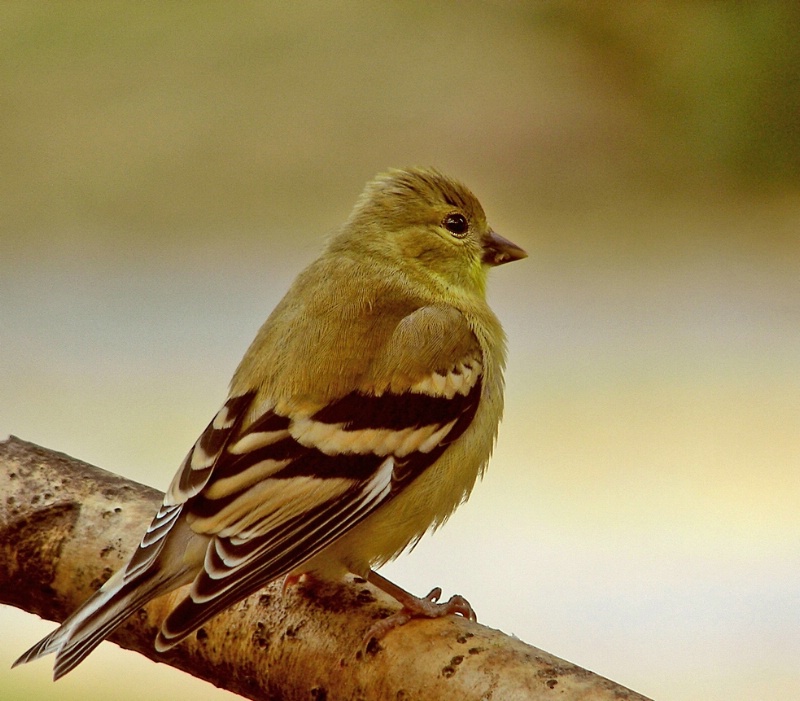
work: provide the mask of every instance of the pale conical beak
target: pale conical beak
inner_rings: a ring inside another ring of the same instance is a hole
[[[490,230],[488,235],[484,241],[483,251],[483,262],[491,266],[495,266],[525,258],[529,255],[521,248],[509,240]]]

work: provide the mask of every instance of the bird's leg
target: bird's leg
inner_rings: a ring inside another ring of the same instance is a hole
[[[309,572],[302,572],[300,573],[291,573],[285,576],[281,588],[281,596],[285,596],[289,588],[301,583],[304,584],[313,586],[315,580],[313,574]]]
[[[367,580],[372,584],[396,599],[402,606],[401,610],[377,622],[370,628],[365,637],[365,645],[373,638],[379,640],[395,628],[403,625],[413,618],[425,617],[434,618],[454,614],[460,615],[473,621],[477,621],[477,616],[468,601],[460,595],[455,595],[445,603],[437,603],[442,593],[441,588],[435,588],[425,597],[420,598],[413,595],[370,569]]]
[[[284,579],[281,588],[281,595],[286,596],[287,590],[297,584],[300,580],[302,575],[294,574],[287,574]]]

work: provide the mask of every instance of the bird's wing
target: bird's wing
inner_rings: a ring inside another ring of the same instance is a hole
[[[483,361],[479,345],[462,315],[452,308],[425,307],[404,318],[365,374],[364,386],[311,411],[285,412],[268,407],[243,429],[244,415],[252,410],[254,396],[232,397],[199,439],[169,491],[166,501],[181,509],[193,532],[210,537],[202,570],[196,577],[189,594],[164,622],[157,646],[165,650],[212,616],[272,580],[299,567],[408,486],[419,474],[432,465],[469,426],[475,415],[482,392]],[[154,520],[152,535],[156,538],[161,525]]]
[[[185,458],[166,493],[162,504],[149,526],[132,558],[124,570],[124,581],[131,581],[144,574],[154,566],[168,540],[167,536],[174,533],[174,528],[182,514],[187,501],[200,492],[209,480],[216,465],[232,438],[241,430],[246,414],[252,403],[256,393],[251,392],[229,398],[200,436]]]

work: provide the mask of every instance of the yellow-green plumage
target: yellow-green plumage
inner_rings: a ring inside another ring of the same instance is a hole
[[[398,598],[413,615],[472,612],[467,605],[437,612],[371,572],[442,522],[465,500],[489,459],[503,408],[504,331],[485,301],[487,268],[525,256],[523,251],[490,230],[480,204],[468,189],[434,170],[412,169],[388,172],[368,184],[350,216],[317,261],[304,270],[264,324],[234,374],[228,400],[189,453],[132,561],[55,631],[20,658],[20,663],[57,651],[56,677],[68,672],[137,607],[157,595],[191,582],[190,593],[164,621],[156,646],[167,650],[213,615],[277,577],[308,572],[320,577],[338,577],[348,571],[368,577]]]
[[[482,263],[482,240],[490,231],[481,205],[466,187],[430,169],[389,173],[368,185],[351,215],[320,258],[301,275],[261,329],[234,376],[232,391],[244,391],[257,377],[262,396],[283,410],[314,410],[355,388],[370,393],[409,391],[412,385],[437,370],[446,371],[464,356],[475,355],[481,359],[484,377],[481,403],[471,427],[440,459],[390,504],[382,508],[317,557],[299,568],[334,575],[348,570],[365,576],[367,569],[388,562],[432,527],[442,524],[466,498],[488,462],[503,409],[504,331],[485,299],[487,266]],[[456,207],[468,217],[472,231],[468,239],[456,240],[440,227],[443,218]],[[281,338],[291,344],[277,364],[271,351]],[[308,363],[291,362],[318,347],[327,350]]]

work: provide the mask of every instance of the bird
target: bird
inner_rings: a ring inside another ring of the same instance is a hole
[[[490,228],[480,202],[466,186],[433,168],[391,169],[369,181],[343,225],[331,235],[321,255],[299,275],[258,332],[234,374],[226,401],[188,452],[151,523],[130,560],[51,633],[19,657],[14,666],[55,652],[54,680],[71,671],[123,621],[151,599],[188,585],[187,593],[164,618],[153,645],[160,652],[171,648],[215,615],[281,577],[288,585],[302,577],[332,581],[355,573],[399,601],[401,609],[366,632],[379,638],[411,618],[457,614],[476,620],[472,607],[461,595],[439,604],[439,587],[424,597],[414,596],[374,571],[444,523],[470,493],[489,462],[503,410],[505,334],[485,298],[488,269],[526,257],[528,253]]]

